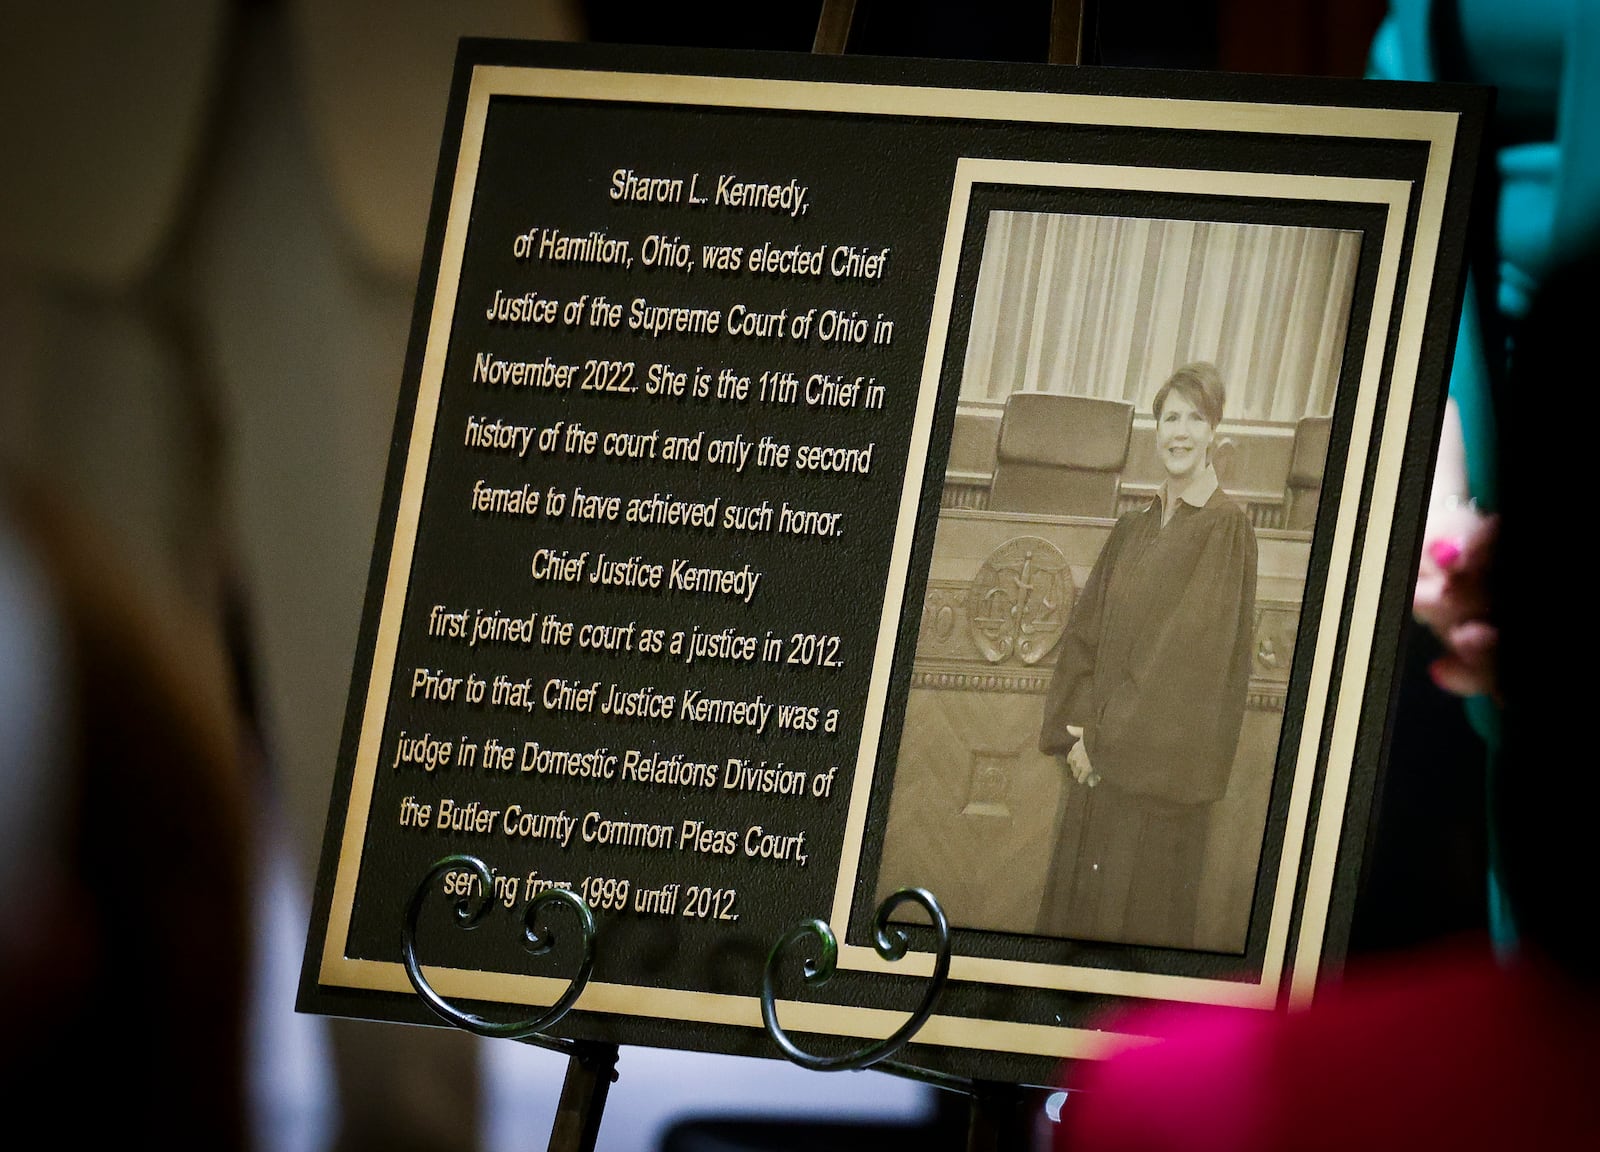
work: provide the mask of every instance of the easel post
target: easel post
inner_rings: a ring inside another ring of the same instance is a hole
[[[846,50],[854,15],[855,0],[825,0],[820,13],[812,51],[816,54],[842,55]]]
[[[1047,61],[1052,64],[1075,65],[1082,63],[1085,31],[1088,25],[1091,0],[1052,0]],[[825,0],[820,13],[812,50],[814,54],[842,55],[846,51],[854,16],[855,0]]]
[[[971,1100],[967,1152],[1016,1152],[1032,1147],[1034,1112],[1030,1107],[1031,1093],[1020,1085],[993,1081],[980,1081],[975,1084]]]
[[[610,1086],[617,1079],[618,1045],[606,1043],[581,1043],[577,1051],[570,1055],[548,1146],[549,1152],[594,1152],[601,1120]]]
[[[1083,62],[1084,35],[1087,27],[1091,0],[1052,0],[1047,61],[1052,64],[1065,65],[1077,65]]]

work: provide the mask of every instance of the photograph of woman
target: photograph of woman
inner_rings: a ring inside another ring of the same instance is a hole
[[[1038,954],[1082,961],[1085,943],[1244,955],[1257,928],[1260,885],[1274,854],[1272,810],[1304,611],[1313,537],[1324,502],[1324,475],[1344,364],[1362,234],[1353,231],[1289,225],[998,209],[988,211],[979,265],[967,288],[971,318],[899,737],[875,892],[879,901],[904,884],[936,891],[953,926],[1051,941]]]
[[[1039,748],[1060,760],[1065,774],[1060,835],[1046,882],[1037,931],[1044,935],[1170,947],[1192,947],[1211,807],[1226,794],[1244,715],[1251,670],[1252,619],[1256,596],[1257,542],[1249,517],[1220,487],[1211,454],[1224,409],[1225,385],[1212,363],[1181,366],[1154,397],[1156,451],[1166,477],[1154,500],[1119,517],[1071,612],[1045,698]]]

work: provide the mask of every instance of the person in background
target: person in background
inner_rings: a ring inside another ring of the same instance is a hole
[[[6,914],[0,934],[0,1000],[7,1022],[0,1045],[0,1075],[17,1102],[84,1097],[68,1118],[74,1138],[92,1145],[167,1134],[197,1148],[249,1148],[245,1054],[252,840],[245,746],[224,654],[196,622],[163,617],[108,538],[76,509],[44,490],[0,476],[0,687],[0,819]]]
[[[1500,829],[1491,815],[1501,753],[1499,703],[1492,678],[1494,631],[1483,622],[1481,598],[1471,599],[1498,544],[1496,512],[1507,462],[1498,447],[1509,363],[1514,359],[1530,304],[1552,268],[1600,239],[1600,66],[1600,7],[1586,0],[1528,5],[1507,0],[1389,0],[1387,17],[1372,41],[1367,74],[1379,79],[1462,82],[1496,86],[1494,113],[1485,144],[1488,158],[1475,209],[1487,225],[1474,250],[1454,353],[1447,406],[1419,566],[1414,615],[1439,643],[1427,671],[1439,689],[1463,699],[1466,717],[1482,743],[1491,811],[1486,830],[1486,920],[1499,947],[1512,947],[1518,930],[1505,893],[1500,862]],[[1422,793],[1409,802],[1420,814],[1439,803],[1439,796]]]

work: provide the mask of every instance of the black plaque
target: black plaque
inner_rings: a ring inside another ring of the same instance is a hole
[[[997,1079],[1039,1079],[1056,1060],[1104,1050],[1095,1016],[1128,996],[1270,1008],[1311,991],[1320,964],[1340,956],[1389,717],[1390,685],[1437,428],[1484,97],[1475,89],[464,41],[457,66],[301,990],[303,1009],[426,1023],[399,961],[402,913],[435,859],[470,852],[494,869],[493,909],[473,933],[451,929],[442,899],[423,927],[424,963],[444,994],[512,1016],[561,992],[572,941],[530,958],[518,935],[526,901],[552,883],[581,891],[599,916],[595,978],[560,1035],[770,1055],[757,1004],[766,950],[800,919],[823,918],[842,936],[841,974],[820,990],[786,989],[785,1025],[829,1037],[884,1036],[919,998],[929,939],[896,965],[871,951],[868,922],[885,888],[908,881],[951,891],[955,981],[912,1052],[920,1062]],[[1260,558],[1249,692],[1259,746],[1247,835],[1205,866],[1215,923],[1182,940],[1064,936],[1030,920],[1066,803],[1066,783],[1037,781],[1038,708],[1067,618],[1115,518],[1153,497],[1138,464],[1159,379],[1193,358],[1234,365],[1216,459],[1242,486]],[[1123,397],[1137,410],[1109,512],[998,502],[998,426],[1011,418],[1053,468],[1052,437],[1028,429],[1011,392]],[[1319,502],[1310,520],[1289,524],[1295,433],[1311,415]]]

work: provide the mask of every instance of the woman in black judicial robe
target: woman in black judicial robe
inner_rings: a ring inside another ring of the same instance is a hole
[[[1224,388],[1214,365],[1199,363],[1179,368],[1155,396],[1156,444],[1167,478],[1155,501],[1118,519],[1071,613],[1045,700],[1040,748],[1062,759],[1068,771],[1061,833],[1042,904],[1038,931],[1048,935],[1174,947],[1193,945],[1200,875],[1212,805],[1225,794],[1243,718],[1249,672],[1257,562],[1256,538],[1246,513],[1219,488],[1210,453],[1223,410]]]

